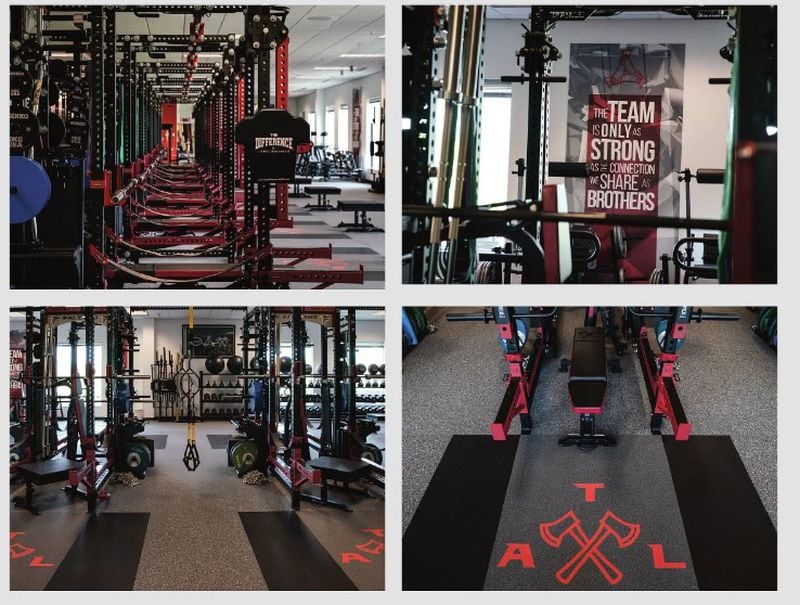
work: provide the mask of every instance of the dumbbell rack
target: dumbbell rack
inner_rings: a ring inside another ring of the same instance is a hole
[[[242,416],[241,412],[245,407],[246,396],[243,386],[240,381],[243,376],[232,374],[212,374],[201,372],[199,374],[200,391],[199,389],[199,401],[200,417],[202,420],[209,419],[228,419]],[[233,413],[223,411],[209,416],[205,412],[208,407],[217,404],[236,404]],[[213,386],[209,381],[212,376],[219,377],[220,381],[226,377],[232,381],[236,380],[236,384],[220,385]],[[210,388],[214,392],[211,394],[217,394],[222,390],[222,396],[226,398],[224,401],[216,400],[217,401],[206,400],[205,396]]]

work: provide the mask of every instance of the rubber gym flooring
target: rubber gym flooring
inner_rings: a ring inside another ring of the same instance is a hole
[[[384,585],[384,505],[381,490],[372,489],[374,498],[331,489],[330,498],[349,503],[353,513],[303,502],[299,512],[291,511],[289,492],[273,477],[263,486],[245,485],[227,465],[223,440],[212,436],[235,434],[229,422],[208,421],[197,424],[197,444],[202,462],[196,472],[188,472],[181,461],[186,441],[186,424],[148,422],[144,436],[159,436],[165,448],[156,450],[156,464],[137,486],[109,485],[110,500],[99,504],[96,515],[88,515],[84,500],[69,501],[59,483],[36,488],[35,501],[41,508],[41,516],[11,506],[11,590],[50,590],[93,589],[116,590],[381,590]],[[18,486],[11,495],[22,495],[25,486]],[[222,449],[213,449],[212,440],[222,444]]]
[[[364,284],[333,284],[328,288],[362,288],[379,289],[384,287],[385,276],[384,257],[385,253],[384,232],[349,232],[335,226],[342,222],[353,222],[353,212],[337,211],[315,211],[304,207],[310,203],[316,205],[318,199],[316,195],[310,198],[289,198],[289,216],[295,221],[292,229],[275,229],[271,231],[270,240],[273,245],[280,247],[326,247],[331,243],[335,260],[343,261],[356,268],[362,264],[364,271]],[[342,194],[328,196],[329,202],[335,206],[338,200],[348,200],[383,201],[384,195],[369,192],[370,184],[335,180],[327,181],[315,180],[312,186],[329,186],[341,188]],[[157,265],[164,265],[172,263],[185,264],[185,258],[143,258],[142,263]],[[384,213],[376,212],[367,214],[376,227],[384,228]],[[202,260],[202,265],[225,264],[224,258],[206,258]],[[294,289],[313,288],[316,284],[311,283],[294,283],[290,286]],[[137,285],[126,284],[127,287],[150,288],[154,285],[145,282]],[[213,282],[206,285],[210,288],[227,286],[226,282]]]
[[[443,311],[431,319],[438,329],[405,357],[403,373],[403,520],[404,524],[403,581],[404,589],[546,589],[775,589],[777,582],[776,354],[749,330],[754,315],[746,309],[729,309],[742,316],[741,321],[692,323],[679,355],[681,380],[677,387],[694,432],[688,443],[649,434],[649,405],[638,361],[630,351],[620,358],[622,373],[609,373],[608,398],[597,429],[617,436],[619,446],[586,452],[558,446],[557,437],[577,430],[578,421],[569,408],[565,373],[558,372],[559,358],[569,356],[574,328],[582,324],[583,309],[562,309],[559,322],[559,356],[545,361],[533,405],[533,435],[520,436],[518,420],[511,426],[513,435],[504,443],[491,441],[487,431],[503,396],[507,366],[500,353],[494,324],[445,322]]]

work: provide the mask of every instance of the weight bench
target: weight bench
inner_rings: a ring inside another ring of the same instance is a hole
[[[346,201],[340,200],[337,204],[337,208],[342,211],[354,211],[354,222],[350,223],[342,221],[336,227],[346,227],[345,231],[352,232],[384,232],[384,230],[375,226],[367,216],[367,212],[384,212],[385,206],[383,202],[373,201]]]
[[[307,186],[303,189],[307,193],[317,195],[317,204],[306,204],[305,207],[311,210],[320,211],[330,211],[338,209],[331,204],[330,204],[327,197],[329,195],[340,195],[342,191],[340,187],[326,186]]]
[[[338,508],[347,511],[352,511],[346,504],[328,499],[328,481],[337,481],[343,484],[345,489],[349,489],[349,484],[370,476],[372,471],[371,465],[366,461],[341,458],[329,456],[321,456],[308,462],[308,466],[321,472],[320,497],[316,502],[321,504]]]
[[[607,396],[607,371],[605,345],[605,330],[601,327],[580,327],[575,329],[573,341],[572,357],[569,366],[568,390],[573,413],[580,415],[580,433],[570,434],[559,440],[559,445],[564,446],[577,445],[580,449],[591,450],[600,445],[608,447],[617,445],[613,437],[595,432],[595,417],[601,413]]]
[[[310,198],[313,197],[309,194],[300,190],[300,185],[310,185],[314,180],[310,177],[304,177],[296,176],[291,182],[293,186],[293,191],[288,194],[288,198]]]
[[[17,474],[26,481],[25,497],[14,497],[12,501],[15,507],[26,509],[35,515],[40,515],[39,507],[33,504],[34,485],[43,485],[68,480],[70,472],[74,470],[79,470],[83,467],[81,462],[70,460],[63,457],[58,457],[43,461],[31,463],[25,463],[17,465],[16,470]]]

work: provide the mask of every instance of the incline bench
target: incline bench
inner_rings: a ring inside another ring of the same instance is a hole
[[[383,232],[384,230],[375,226],[367,216],[367,212],[384,212],[384,202],[360,200],[350,201],[340,200],[337,204],[337,208],[342,211],[354,211],[354,222],[349,223],[342,221],[336,227],[347,227],[345,231],[372,232]]]
[[[329,203],[327,196],[330,195],[341,195],[341,188],[327,185],[315,185],[313,186],[306,186],[303,190],[307,193],[317,195],[317,204],[306,204],[305,208],[312,210],[337,210],[333,205]]]

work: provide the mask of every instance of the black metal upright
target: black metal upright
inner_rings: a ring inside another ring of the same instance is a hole
[[[106,85],[104,81],[106,49],[105,39],[103,34],[104,10],[100,5],[89,8],[91,31],[89,67],[89,77],[91,88],[91,110],[89,146],[89,176],[91,183],[84,213],[83,265],[79,274],[84,277],[81,287],[99,288],[103,287],[104,278],[102,268],[99,264],[92,262],[87,254],[87,246],[93,246],[100,252],[105,252],[104,209],[104,202],[107,192],[102,185],[105,181],[107,131],[105,119],[106,105]],[[113,47],[108,51],[113,55]]]

